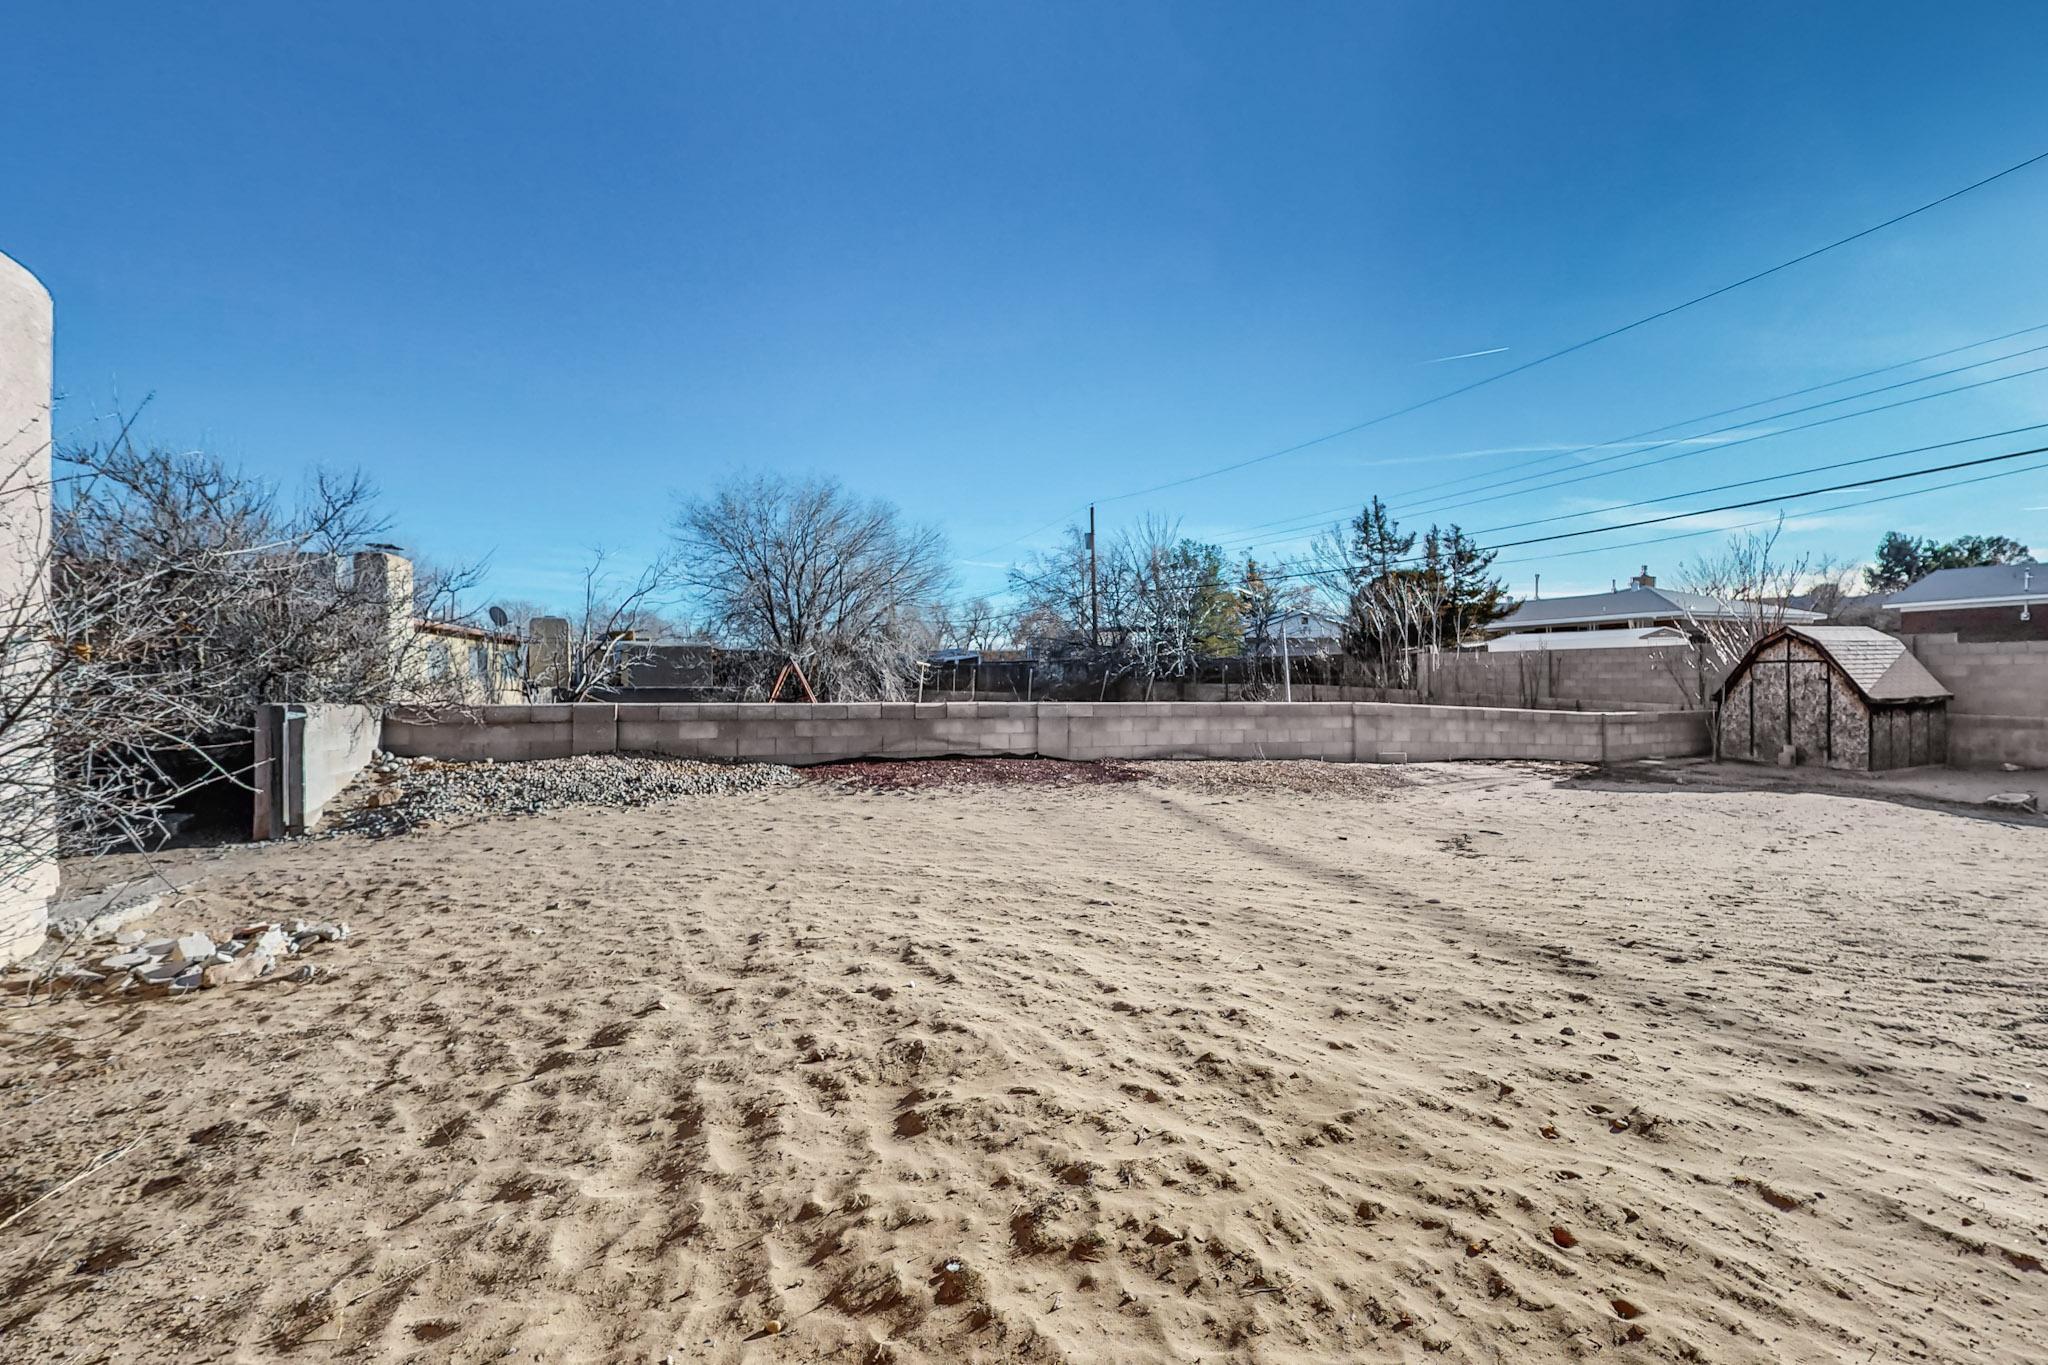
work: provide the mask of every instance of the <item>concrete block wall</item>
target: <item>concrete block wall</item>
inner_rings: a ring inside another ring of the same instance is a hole
[[[1364,762],[1518,758],[1595,762],[1703,754],[1709,749],[1707,712],[1668,711],[1611,713],[1348,702],[1252,703],[1059,703],[945,702],[776,705],[755,703],[615,704],[486,707],[437,715],[400,711],[385,717],[382,744],[394,753],[466,760],[514,761],[592,753],[641,751],[715,760],[769,761],[800,765],[861,759],[954,756],[1037,756],[1081,760],[1123,758],[1303,758]]]
[[[2048,717],[2048,641],[1957,642],[1953,636],[1922,636],[1904,637],[1913,654],[1954,696],[1950,704],[1951,713],[2011,716]]]
[[[1425,700],[1446,704],[1593,709],[1684,709],[1698,706],[1700,656],[1692,648],[1617,648],[1514,651],[1470,651],[1421,657],[1417,685]]]
[[[1949,705],[1949,764],[1956,767],[1993,768],[2009,763],[2028,768],[2048,768],[2048,641],[1958,642],[1954,635],[1924,634],[1902,637],[1913,654],[1953,695]]]
[[[2048,769],[2048,718],[2033,716],[2005,716],[1950,711],[1948,718],[1948,765],[1960,768],[1997,768],[2008,763],[2024,768]]]

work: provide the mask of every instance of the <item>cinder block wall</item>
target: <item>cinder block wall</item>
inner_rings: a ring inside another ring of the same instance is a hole
[[[1959,713],[1952,709],[1948,717],[1948,741],[1949,765],[1961,768],[1995,768],[2009,763],[2024,768],[2048,768],[2048,719],[2028,716],[2008,716]]]
[[[1953,635],[1930,634],[1902,637],[1916,657],[1954,695],[1949,704],[1949,761],[1952,766],[1991,768],[2010,763],[2029,768],[2048,768],[2048,641],[1958,642]]]
[[[1422,657],[1418,686],[1429,701],[1444,704],[1518,704],[1524,707],[1581,707],[1587,709],[1694,708],[1700,703],[1699,655],[1691,648],[1619,648],[1510,651],[1469,651]]]
[[[396,754],[507,761],[626,751],[654,752],[706,759],[768,761],[800,765],[861,759],[954,756],[1041,756],[1076,760],[1115,758],[1315,758],[1336,761],[1413,761],[1455,759],[1548,759],[1593,762],[1705,754],[1709,746],[1707,712],[1581,712],[1346,702],[1258,703],[1032,703],[948,702],[920,704],[608,704],[485,707],[441,716],[396,711],[385,719],[382,745]]]
[[[1950,704],[1951,713],[2048,718],[2048,641],[1957,642],[1953,636],[1925,635],[1904,637],[1907,645],[1920,661],[1954,696]]]

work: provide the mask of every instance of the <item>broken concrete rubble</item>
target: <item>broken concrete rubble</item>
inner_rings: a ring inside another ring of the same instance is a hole
[[[325,973],[307,964],[287,973],[279,969],[285,961],[326,944],[342,942],[351,935],[347,923],[286,922],[264,921],[238,926],[217,940],[205,931],[192,930],[174,937],[144,941],[140,932],[121,933],[115,940],[123,950],[92,960],[84,960],[94,951],[105,953],[104,939],[96,949],[80,944],[81,961],[61,960],[51,963],[43,978],[74,988],[116,993],[143,988],[154,994],[179,994],[268,979],[314,980]]]
[[[211,960],[217,950],[214,941],[204,933],[194,932],[173,940],[169,957],[173,962],[181,964],[204,963]]]

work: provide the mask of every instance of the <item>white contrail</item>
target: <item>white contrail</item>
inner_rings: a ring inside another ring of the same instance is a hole
[[[1487,356],[1507,352],[1510,348],[1504,346],[1489,349],[1451,355],[1428,360],[1420,363],[1429,364],[1444,363],[1450,361]]]

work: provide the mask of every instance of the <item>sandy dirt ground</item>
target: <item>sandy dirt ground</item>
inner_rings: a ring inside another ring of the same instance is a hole
[[[1402,769],[1399,781],[1215,780],[1219,767],[1099,785],[855,791],[816,785],[629,811],[586,809],[371,840],[305,842],[220,856],[154,923],[171,928],[297,915],[350,921],[320,980],[231,986],[175,1000],[70,998],[0,1014],[0,1359],[25,1361],[354,1360],[785,1362],[2027,1361],[2048,1352],[2048,832],[2034,825],[1825,794],[1605,785],[1542,769],[1477,766]]]

